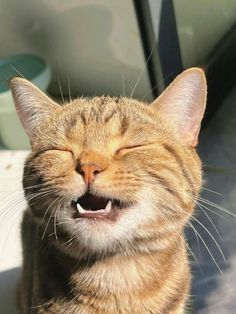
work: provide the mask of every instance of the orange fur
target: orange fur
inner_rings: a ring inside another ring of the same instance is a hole
[[[58,313],[137,314],[142,313],[183,314],[188,296],[191,277],[189,267],[183,229],[191,215],[201,186],[201,163],[195,149],[200,124],[205,107],[206,91],[204,73],[198,69],[191,69],[180,75],[161,97],[150,106],[133,99],[124,98],[96,97],[91,99],[81,98],[60,106],[44,96],[37,88],[23,79],[16,78],[11,81],[13,95],[20,118],[31,140],[32,152],[26,162],[23,182],[29,206],[24,216],[22,231],[24,254],[24,261],[20,292],[20,301],[21,313]],[[96,219],[82,218],[74,219],[71,201],[83,195],[87,191],[82,177],[76,170],[77,164],[94,163],[103,170],[96,175],[90,187],[92,193],[100,197],[122,200],[123,208],[116,211],[111,219]],[[44,107],[49,101],[50,107]]]

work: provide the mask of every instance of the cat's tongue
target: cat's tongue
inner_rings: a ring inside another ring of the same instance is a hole
[[[97,197],[89,193],[87,193],[77,201],[76,205],[79,215],[79,217],[94,218],[104,217],[109,216],[110,213],[112,208],[112,204],[111,200],[105,199],[106,198]]]

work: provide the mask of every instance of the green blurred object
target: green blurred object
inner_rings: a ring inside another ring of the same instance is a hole
[[[30,149],[29,141],[17,116],[10,90],[8,84],[9,79],[15,76],[21,76],[27,79],[39,87],[42,91],[46,91],[51,79],[51,72],[49,67],[44,60],[39,57],[29,54],[19,54],[0,60],[0,135],[2,143],[9,149],[18,150]]]

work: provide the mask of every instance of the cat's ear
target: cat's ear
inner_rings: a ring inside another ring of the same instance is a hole
[[[205,75],[202,69],[198,68],[191,68],[181,73],[151,105],[156,110],[167,118],[170,123],[175,126],[177,131],[185,143],[193,147],[197,145],[200,128],[206,105],[207,87]]]
[[[17,77],[13,77],[9,82],[9,86],[10,86],[17,113],[26,132],[31,140],[33,139],[36,130],[38,125],[42,122],[60,107],[60,106],[47,96],[33,84],[27,80],[23,78]]]

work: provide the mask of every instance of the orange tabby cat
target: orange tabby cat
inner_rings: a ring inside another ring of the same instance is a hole
[[[195,148],[206,101],[206,82],[203,70],[196,68],[191,68],[178,76],[159,98],[150,105],[129,98],[96,97],[91,99],[81,98],[61,106],[55,103],[27,80],[20,78],[12,78],[10,84],[18,115],[30,139],[32,151],[25,164],[23,182],[28,208],[25,212],[22,227],[24,262],[19,294],[20,313],[95,314],[137,314],[141,313],[178,314],[184,313],[191,279],[183,230],[191,215],[201,186],[201,164]]]

